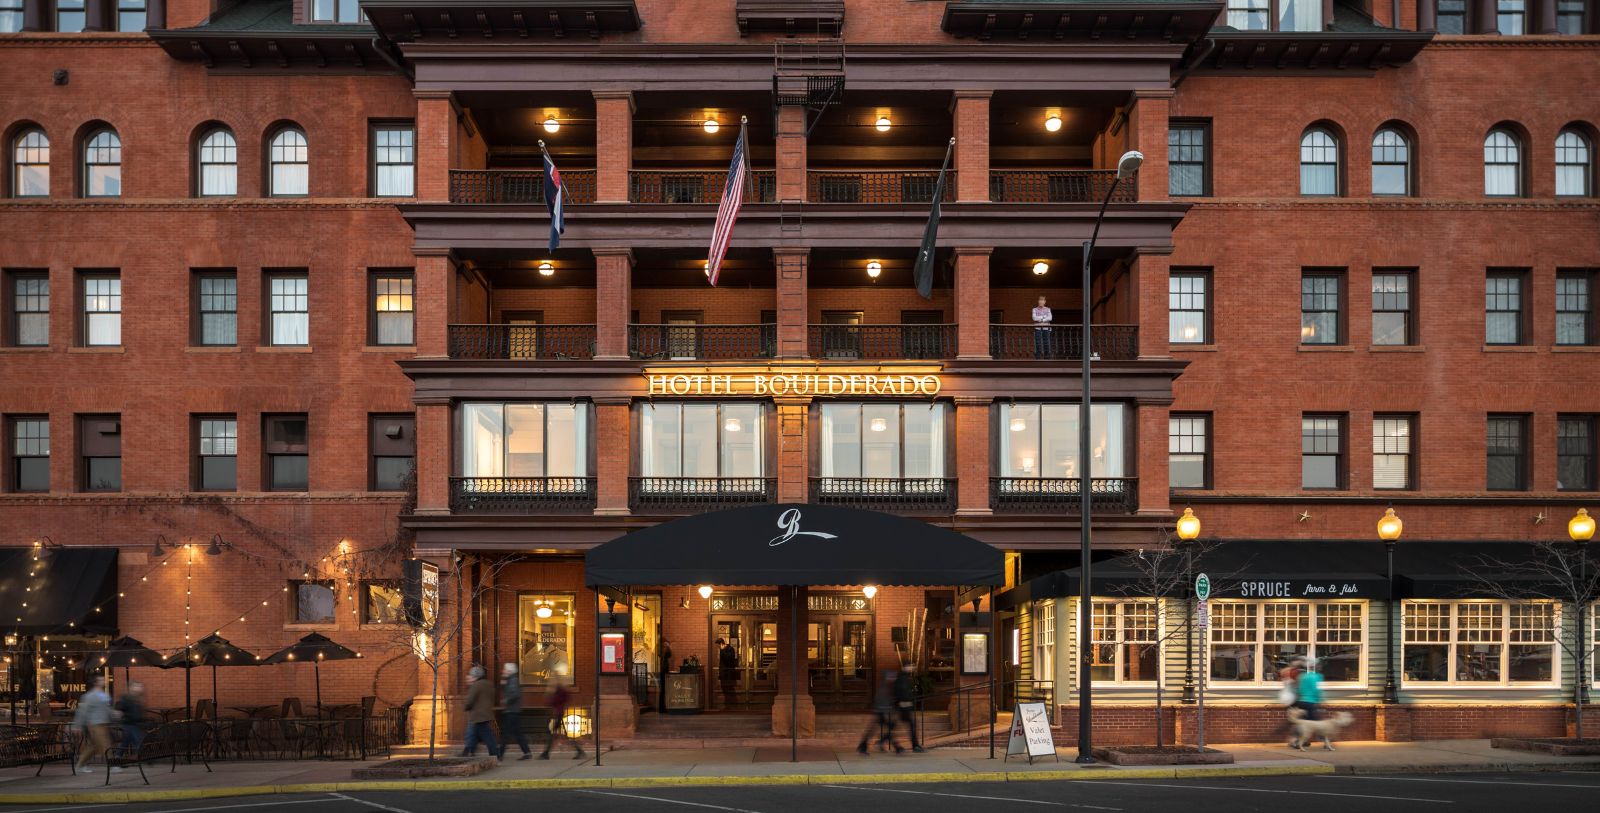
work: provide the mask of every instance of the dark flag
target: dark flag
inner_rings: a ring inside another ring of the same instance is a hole
[[[559,171],[545,148],[542,139],[539,144],[543,158],[543,192],[550,218],[549,250],[553,252],[557,249],[561,235],[564,233],[564,188]]]
[[[914,280],[918,293],[925,299],[931,299],[933,283],[933,270],[937,239],[937,233],[941,212],[942,199],[944,194],[947,172],[955,140],[951,138],[935,185],[930,213],[914,268]]]

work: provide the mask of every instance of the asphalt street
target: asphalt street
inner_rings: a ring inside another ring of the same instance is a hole
[[[1181,811],[1185,813],[1231,813],[1292,810],[1296,813],[1383,813],[1403,811],[1503,811],[1536,808],[1591,810],[1600,798],[1600,774],[1581,772],[1368,776],[1301,776],[1209,779],[1056,781],[872,785],[836,785],[505,791],[331,793],[111,805],[0,807],[6,813],[37,813],[115,808],[130,813],[195,813],[203,811],[342,813],[465,811],[476,813],[524,813],[529,810],[598,813],[692,813],[696,811],[727,811],[731,813],[770,813],[825,810],[829,813],[883,813],[887,810],[910,810],[922,813],[972,813],[1050,809],[1093,811]]]

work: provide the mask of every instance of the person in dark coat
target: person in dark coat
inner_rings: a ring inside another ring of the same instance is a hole
[[[666,713],[666,675],[671,672],[673,653],[667,640],[664,636],[664,628],[663,626],[660,642],[658,673],[658,713]]]
[[[718,659],[718,676],[724,699],[724,710],[732,710],[738,701],[736,696],[739,660],[736,650],[722,638],[718,638],[715,643],[719,646]]]
[[[480,741],[486,745],[491,755],[498,755],[500,751],[491,724],[494,718],[494,686],[486,680],[486,673],[483,667],[474,665],[469,671],[469,685],[463,704],[467,725],[462,756],[474,756]]]
[[[895,687],[898,676],[897,670],[885,669],[881,674],[875,692],[873,709],[876,714],[876,718],[863,734],[857,748],[858,753],[865,755],[870,753],[868,744],[874,733],[878,733],[876,744],[879,750],[888,750],[888,745],[893,745],[898,754],[905,750],[894,741],[895,713]]]
[[[571,741],[575,749],[574,760],[584,759],[585,752],[578,740],[570,737],[566,723],[566,718],[574,693],[563,676],[557,675],[551,677],[547,687],[551,715],[546,746],[538,758],[547,761],[558,736],[562,739]]]
[[[131,752],[137,752],[145,736],[144,726],[147,721],[143,684],[139,682],[131,682],[127,690],[115,702],[114,709],[118,716],[123,734],[123,746]]]
[[[518,760],[527,760],[531,758],[531,750],[521,725],[522,695],[517,664],[508,662],[503,665],[501,690],[502,694],[501,715],[501,736],[504,741],[498,755],[502,761],[513,740],[519,745],[522,753]]]
[[[924,751],[918,740],[914,713],[916,696],[915,681],[909,669],[901,668],[892,687],[897,720],[905,725],[912,751],[919,753]]]

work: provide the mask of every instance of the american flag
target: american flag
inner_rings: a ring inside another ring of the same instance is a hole
[[[556,251],[560,238],[564,230],[564,211],[563,207],[564,191],[560,174],[549,154],[545,152],[543,156],[544,166],[543,192],[550,218],[549,251]]]
[[[732,160],[719,206],[712,237],[706,270],[709,282],[713,287],[718,283],[720,266],[731,240],[731,235],[742,204],[745,187],[748,180],[748,171],[745,148],[745,125],[741,122],[741,128],[735,146]]]

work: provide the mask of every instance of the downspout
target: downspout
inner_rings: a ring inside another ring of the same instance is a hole
[[[1181,69],[1178,75],[1172,82],[1173,90],[1177,89],[1195,67],[1204,62],[1215,48],[1216,44],[1215,40],[1208,38],[1202,41],[1198,56],[1188,61]]]
[[[1392,10],[1391,27],[1395,29],[1401,29],[1400,25],[1401,5],[1400,0],[1392,0]]]

